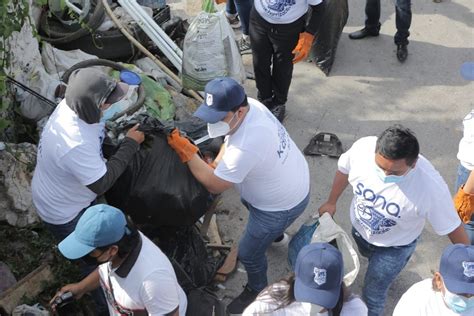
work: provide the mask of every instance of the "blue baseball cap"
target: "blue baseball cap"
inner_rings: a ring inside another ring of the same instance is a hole
[[[445,285],[450,292],[458,294],[474,294],[474,245],[469,246],[461,244],[455,244],[447,247],[443,252],[440,262],[440,267],[439,271],[442,276]]]
[[[219,77],[208,82],[205,87],[205,94],[204,103],[202,103],[193,115],[208,123],[215,123],[222,120],[229,111],[242,104],[246,97],[244,89],[238,82],[231,78],[227,77]]]
[[[88,254],[96,248],[110,245],[120,240],[128,231],[126,218],[122,211],[114,207],[104,204],[100,204],[89,207],[80,218],[73,232],[67,237],[59,243],[58,247],[61,253],[68,259],[78,259]]]
[[[335,307],[339,298],[344,273],[343,268],[343,261],[341,252],[333,246],[327,243],[312,243],[302,248],[298,254],[295,266],[295,284],[294,291],[295,299],[300,302],[306,302],[318,305],[330,309]]]

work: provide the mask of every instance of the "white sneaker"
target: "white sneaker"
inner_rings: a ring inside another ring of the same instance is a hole
[[[289,235],[285,232],[283,233],[283,237],[280,241],[274,242],[276,241],[272,242],[272,246],[277,247],[283,247],[288,245],[290,240]]]

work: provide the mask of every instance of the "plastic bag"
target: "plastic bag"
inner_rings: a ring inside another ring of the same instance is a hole
[[[204,90],[206,83],[215,78],[226,76],[231,77],[241,84],[245,79],[245,71],[239,51],[235,40],[233,31],[226,18],[224,12],[213,13],[201,12],[191,23],[185,37],[183,47],[182,77],[183,87],[186,88],[200,91]]]
[[[321,242],[330,242],[335,240],[338,249],[341,251],[344,264],[344,282],[346,286],[350,286],[354,281],[360,269],[360,265],[358,256],[352,245],[350,238],[346,232],[338,225],[334,221],[329,213],[325,213],[320,217],[311,218],[304,224],[290,242],[288,260],[293,269],[297,255],[301,248],[310,243]],[[307,238],[311,235],[312,228],[313,232],[311,238]],[[295,236],[297,238],[294,242]]]
[[[168,145],[165,133],[160,124],[153,125],[154,120],[150,118],[148,125],[146,121],[140,121],[140,129],[145,130],[146,139],[126,169],[109,191],[105,195],[108,203],[120,209],[130,216],[136,224],[152,224],[157,227],[162,226],[182,226],[191,225],[206,212],[212,200],[210,193],[193,176],[187,165],[182,163],[175,151]],[[107,157],[107,150],[102,150]]]
[[[317,67],[318,67],[324,72],[326,76],[330,73],[335,58],[338,42],[343,29],[347,21],[349,12],[347,0],[325,0],[322,4],[325,5],[325,11],[324,16],[321,22],[320,27],[316,34],[316,38],[311,49],[309,59],[313,61]]]

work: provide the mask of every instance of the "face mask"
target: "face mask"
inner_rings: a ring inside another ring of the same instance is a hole
[[[228,123],[223,121],[221,121],[214,123],[209,123],[207,124],[208,132],[210,138],[214,138],[227,135],[230,131],[230,125],[229,123],[233,121],[237,112],[236,112]]]
[[[129,86],[129,88],[126,95],[120,100],[110,105],[106,110],[102,111],[102,116],[100,120],[100,122],[104,122],[113,118],[114,115],[123,111],[127,109],[132,103],[136,102],[136,98],[131,98],[133,93],[137,90],[134,86]]]
[[[103,261],[99,261],[98,258],[102,256],[107,250],[104,250],[100,255],[96,257],[92,257],[89,255],[87,255],[81,258],[86,264],[91,265],[99,265],[108,262],[113,257],[111,256],[110,255],[108,259]]]
[[[311,304],[310,312],[310,316],[315,316],[323,312],[323,310],[326,310],[325,307],[319,306],[321,305]]]
[[[385,183],[398,183],[402,181],[405,177],[409,170],[403,175],[398,175],[400,176],[394,175],[386,175],[382,169],[377,166],[376,167],[376,172],[379,178]]]
[[[456,294],[452,293],[448,290],[446,286],[445,287],[445,292],[443,297],[446,304],[451,310],[457,313],[463,313],[469,310],[474,309],[474,297],[469,298],[469,299]]]

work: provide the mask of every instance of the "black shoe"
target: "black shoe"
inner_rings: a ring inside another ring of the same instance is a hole
[[[397,46],[397,59],[401,62],[403,63],[407,58],[408,55],[407,46],[406,44],[400,44],[398,45]]]
[[[349,34],[349,38],[354,40],[366,38],[364,37],[374,37],[379,36],[379,30],[372,30],[365,27],[362,29]]]
[[[230,314],[242,314],[246,307],[250,305],[255,299],[259,293],[259,292],[255,291],[251,289],[246,285],[242,293],[230,303],[227,307],[227,313]]]
[[[286,108],[285,104],[277,104],[272,107],[271,106],[270,110],[275,117],[281,122],[283,122],[285,116]]]

